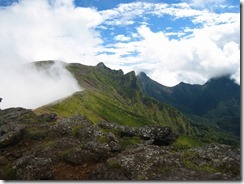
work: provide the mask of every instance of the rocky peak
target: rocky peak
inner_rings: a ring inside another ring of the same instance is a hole
[[[102,62],[99,63],[95,66],[98,68],[107,68],[105,64]]]
[[[146,78],[148,77],[146,73],[144,72],[140,72],[138,75],[139,77]]]

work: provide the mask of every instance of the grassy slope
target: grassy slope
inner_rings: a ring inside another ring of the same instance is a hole
[[[195,123],[200,125],[204,125],[214,130],[215,134],[217,135],[216,139],[220,142],[235,142],[235,145],[240,139],[240,87],[230,80],[228,76],[224,76],[220,78],[213,79],[209,81],[203,85],[193,85],[182,83],[174,87],[166,87],[152,80],[143,73],[138,76],[140,82],[140,86],[143,92],[154,98],[172,105],[180,110],[191,119]]]
[[[70,64],[66,66],[67,68],[77,80],[81,86],[86,89],[82,92],[78,92],[67,98],[59,102],[55,103],[39,108],[34,111],[39,113],[48,112],[56,112],[59,116],[66,117],[78,114],[84,115],[86,116],[95,123],[104,120],[121,124],[133,126],[148,125],[156,124],[169,126],[181,133],[179,140],[178,145],[183,145],[187,143],[187,146],[194,145],[196,141],[192,140],[199,140],[203,142],[211,142],[218,141],[212,128],[198,125],[195,125],[179,111],[172,107],[163,103],[157,101],[141,93],[135,73],[131,72],[124,75],[121,70],[112,70],[100,63],[95,67],[78,64]]]
[[[42,107],[36,110],[36,112],[56,112],[59,116],[66,117],[73,116],[71,115],[81,114],[86,116],[95,123],[99,122],[104,120],[121,124],[133,126],[150,125],[154,124],[171,126],[174,129],[181,132],[186,132],[190,133],[192,130],[187,120],[180,112],[176,111],[172,108],[167,106],[159,106],[158,102],[152,100],[150,104],[145,104],[141,101],[138,101],[133,104],[125,100],[123,101],[119,100],[115,97],[110,94],[104,93],[100,91],[92,90],[84,90],[86,91],[76,93],[60,102],[50,105]]]
[[[189,121],[182,113],[170,106],[159,102],[142,94],[139,89],[134,71],[124,75],[121,70],[111,70],[101,63],[94,67],[77,64],[70,64],[65,66],[70,70],[81,86],[85,87],[86,91],[78,92],[67,98],[59,102],[55,103],[36,109],[35,112],[56,112],[59,116],[67,117],[76,114],[81,114],[86,116],[95,123],[104,120],[132,126],[147,125],[157,124],[160,125],[167,125],[180,132],[190,134],[196,130],[190,126]]]

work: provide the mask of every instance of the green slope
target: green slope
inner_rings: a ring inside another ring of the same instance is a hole
[[[58,115],[66,117],[78,114],[85,115],[95,123],[104,120],[121,124],[133,126],[150,125],[156,124],[169,126],[181,133],[190,134],[194,134],[195,130],[190,124],[188,119],[180,112],[176,109],[166,104],[157,101],[143,94],[139,89],[137,78],[134,72],[130,72],[125,74],[120,70],[112,70],[108,68],[102,63],[99,63],[96,67],[72,63],[66,66],[68,70],[72,73],[79,83],[85,90],[81,92],[78,92],[67,98],[55,103],[49,104],[40,108],[36,109],[36,112],[56,112]]]
[[[38,113],[51,112],[56,112],[59,116],[66,117],[79,114],[86,116],[95,123],[102,121],[106,121],[113,122],[125,125],[135,126],[148,125],[164,125],[169,126],[180,133],[179,144],[183,144],[189,141],[188,145],[194,145],[196,141],[199,142],[217,142],[221,139],[228,137],[225,133],[216,135],[215,126],[207,126],[196,123],[184,115],[177,109],[163,102],[153,98],[146,94],[141,90],[140,81],[133,71],[125,74],[120,70],[112,70],[101,63],[96,66],[88,66],[76,63],[66,64],[66,68],[71,72],[78,82],[85,90],[81,92],[77,92],[71,96],[59,101],[39,108],[34,111]],[[46,62],[37,62],[40,68],[46,64],[50,65],[50,61]],[[166,91],[171,89],[165,88]]]
[[[110,94],[95,90],[86,90],[82,92],[78,92],[67,98],[57,103],[39,108],[38,111],[50,111],[55,112],[59,115],[63,117],[67,117],[78,114],[82,114],[86,116],[90,119],[95,123],[104,120],[121,124],[133,126],[137,126],[153,124],[157,124],[170,126],[179,131],[181,128],[183,132],[189,132],[189,124],[186,119],[181,113],[166,105],[165,106],[157,102],[150,99],[150,104],[146,104],[148,99],[144,98],[142,101],[138,101],[133,104],[124,100],[123,101],[119,100],[114,96]]]
[[[203,85],[192,85],[184,83],[181,83],[173,87],[167,87],[160,84],[147,77],[145,73],[141,73],[138,77],[140,88],[143,93],[147,94],[153,98],[171,105],[178,109],[194,121],[195,123],[208,126],[215,130],[217,134],[221,137],[230,137],[238,141],[240,140],[240,86],[236,84],[231,80],[229,76],[225,76],[211,79]]]

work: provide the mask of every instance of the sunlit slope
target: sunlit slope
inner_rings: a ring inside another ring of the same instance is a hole
[[[68,64],[67,67],[80,84],[85,90],[81,92],[77,92],[71,96],[67,98],[40,108],[35,111],[38,112],[56,112],[59,116],[66,117],[78,114],[85,115],[95,123],[104,120],[132,126],[147,125],[167,125],[180,132],[190,134],[194,132],[194,128],[189,124],[190,120],[185,117],[180,111],[166,104],[157,101],[143,94],[139,89],[137,78],[134,72],[132,72],[125,74],[120,70],[112,70],[108,68],[102,63],[101,63],[94,67],[77,64]]]
[[[125,74],[120,70],[112,70],[101,63],[96,66],[90,66],[74,63],[72,64],[67,64],[66,67],[77,80],[80,85],[84,88],[84,91],[77,92],[71,96],[66,98],[39,108],[34,111],[38,113],[54,112],[63,117],[68,117],[79,114],[86,116],[95,123],[102,121],[108,121],[130,126],[153,125],[164,125],[172,127],[175,130],[180,133],[179,141],[179,145],[193,145],[192,140],[208,143],[213,142],[218,142],[239,145],[238,137],[234,135],[229,135],[228,133],[217,130],[215,125],[200,123],[191,117],[188,117],[174,107],[156,99],[152,95],[151,97],[142,90],[139,78],[133,71]],[[201,121],[208,121],[207,117],[202,117]]]

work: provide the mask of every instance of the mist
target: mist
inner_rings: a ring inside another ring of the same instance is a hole
[[[82,89],[69,71],[65,67],[65,63],[60,62],[56,61],[51,65],[47,65],[44,67],[37,67],[32,63],[17,65],[9,65],[0,68],[0,97],[4,99],[2,101],[0,104],[1,109],[12,107],[21,107],[33,109],[47,104],[70,95],[77,91],[81,91]]]

